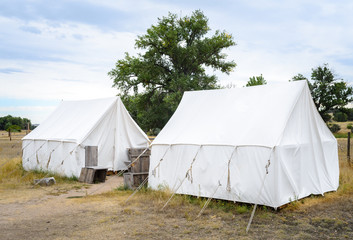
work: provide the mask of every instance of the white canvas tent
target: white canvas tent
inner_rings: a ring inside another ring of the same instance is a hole
[[[128,161],[127,148],[146,148],[149,144],[148,138],[130,116],[119,97],[100,99],[81,101],[63,101],[55,111],[41,124],[29,134],[22,139],[23,159],[23,166],[25,170],[36,169],[46,170],[69,176],[79,176],[81,168],[85,166],[85,146],[98,146],[98,166],[105,167],[115,171],[126,169],[126,163],[123,161]]]
[[[339,182],[339,171],[337,147],[337,141],[319,115],[311,97],[306,81],[232,89],[185,92],[180,104],[172,117],[152,143],[150,167],[149,186],[155,189],[161,186],[166,186],[177,193],[264,205],[276,208],[289,202],[313,194],[322,194],[329,191],[337,190]]]

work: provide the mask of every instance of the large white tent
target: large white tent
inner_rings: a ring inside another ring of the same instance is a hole
[[[180,104],[172,117],[152,143],[150,167],[149,186],[156,189],[162,186],[167,187],[177,193],[264,205],[276,208],[289,202],[313,194],[324,194],[325,192],[337,190],[339,182],[339,169],[337,147],[337,141],[321,118],[314,104],[306,81],[293,82],[233,89],[227,89],[185,92]]]
[[[130,116],[119,97],[81,101],[63,101],[59,106],[46,120],[30,133],[22,139],[23,159],[22,163],[25,170],[35,169],[39,169],[53,172],[68,176],[79,176],[81,170],[85,165],[85,146],[98,146],[98,166],[107,168],[114,171],[126,169],[126,165],[125,161],[128,161],[128,155],[127,148],[145,148],[149,146],[149,139]]]

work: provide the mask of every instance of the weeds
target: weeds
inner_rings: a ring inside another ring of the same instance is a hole
[[[6,189],[9,188],[18,188],[27,185],[33,184],[34,179],[40,179],[46,177],[54,177],[57,183],[66,183],[70,184],[77,183],[78,178],[74,176],[70,177],[61,176],[55,173],[38,170],[25,171],[22,166],[21,158],[14,158],[9,160],[7,159],[5,164],[0,168],[0,188]]]

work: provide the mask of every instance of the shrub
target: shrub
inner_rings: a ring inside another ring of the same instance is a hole
[[[334,115],[334,120],[338,122],[346,122],[348,118],[347,114],[342,112],[335,112]]]
[[[322,115],[321,116],[325,122],[327,122],[331,120],[331,115],[326,113]]]
[[[347,129],[352,129],[352,127],[353,127],[351,123],[350,123],[348,124],[347,125]]]
[[[351,108],[341,108],[339,111],[344,113],[347,114],[348,121],[352,121],[353,119],[353,109]]]
[[[341,130],[340,126],[337,124],[331,124],[333,125],[328,125],[328,126],[332,133],[336,133],[340,130]]]

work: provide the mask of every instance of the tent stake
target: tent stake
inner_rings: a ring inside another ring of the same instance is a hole
[[[182,180],[177,188],[173,193],[172,195],[165,204],[162,208],[161,210],[165,210],[164,209],[168,204],[173,197],[176,193],[177,191],[181,186],[184,181],[187,177],[187,175],[186,175],[183,180]]]
[[[218,182],[219,184],[213,193],[211,197],[209,197],[207,201],[205,203],[203,207],[197,216],[196,219],[200,217],[205,209],[213,198],[219,187],[221,186],[220,181]]]
[[[256,203],[252,212],[251,216],[246,229],[246,233],[248,233],[249,230],[254,216],[257,206],[257,205]]]
[[[134,192],[125,200],[125,203],[127,203],[129,199],[133,197],[146,183],[148,179],[148,175],[145,180],[140,184],[138,188],[136,188]]]

